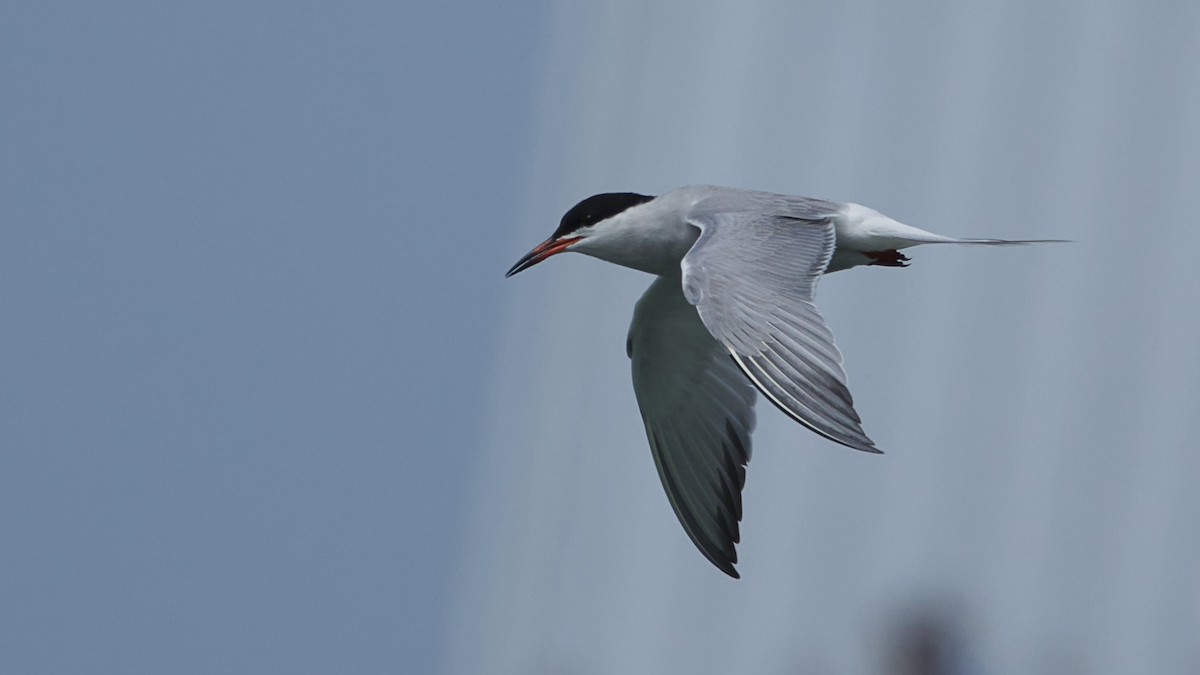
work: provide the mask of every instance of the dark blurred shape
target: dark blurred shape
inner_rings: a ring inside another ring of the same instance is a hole
[[[939,602],[924,602],[916,605],[898,617],[890,630],[888,649],[881,671],[890,675],[967,675],[980,671],[972,666],[961,613],[951,603]]]

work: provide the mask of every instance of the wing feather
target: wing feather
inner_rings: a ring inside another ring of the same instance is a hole
[[[836,243],[834,228],[829,217],[797,217],[781,206],[774,212],[700,212],[688,221],[702,232],[682,263],[684,294],[712,335],[732,354],[737,365],[769,400],[794,419],[831,440],[864,451],[879,452],[863,430],[846,382],[842,359],[829,328],[813,303],[817,280],[828,265]]]
[[[745,481],[745,467],[750,457],[750,435],[755,424],[754,405],[756,391],[729,357],[729,353],[706,329],[695,308],[684,299],[679,278],[658,278],[638,302],[626,347],[631,359],[634,388],[659,476],[676,516],[697,548],[719,569],[736,578],[736,544],[740,539],[739,524],[742,514],[741,492]]]

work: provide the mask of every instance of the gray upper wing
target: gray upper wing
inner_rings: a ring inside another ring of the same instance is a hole
[[[728,351],[710,335],[692,305],[684,298],[678,278],[658,277],[637,303],[627,345],[631,363],[634,388],[658,473],[675,513],[692,541],[715,566],[735,578],[739,576],[734,567],[742,511],[741,494],[751,450],[750,435],[755,423],[754,404],[756,392],[729,357]]]
[[[726,349],[757,388],[780,409],[809,428],[834,441],[864,451],[879,452],[863,430],[842,370],[842,357],[825,322],[813,304],[816,282],[827,266],[836,244],[832,221],[807,212],[796,216],[782,209],[765,212],[706,212],[689,219],[702,233],[683,261],[683,290],[688,301],[695,305],[705,326]]]

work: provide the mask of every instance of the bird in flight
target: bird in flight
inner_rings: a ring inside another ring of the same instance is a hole
[[[584,199],[567,212],[552,235],[519,260],[505,275],[509,277],[557,254],[571,250],[657,276],[636,305],[626,344],[634,389],[657,470],[673,510],[693,543],[715,567],[735,578],[746,464],[750,460],[755,398],[758,391],[791,418],[829,440],[865,452],[880,453],[861,426],[833,336],[813,301],[820,275],[863,265],[905,267],[910,259],[899,251],[920,244],[1012,245],[1054,240],[963,239],[938,235],[900,223],[864,205],[714,186],[687,186],[656,197],[632,193],[604,193]]]

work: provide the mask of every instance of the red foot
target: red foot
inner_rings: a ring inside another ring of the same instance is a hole
[[[910,259],[908,257],[896,250],[884,250],[886,251],[866,252],[863,254],[872,259],[869,265],[873,265],[897,267],[907,267]]]

